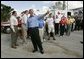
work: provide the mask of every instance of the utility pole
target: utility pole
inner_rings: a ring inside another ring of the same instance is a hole
[[[65,8],[65,1],[63,1],[63,11]]]

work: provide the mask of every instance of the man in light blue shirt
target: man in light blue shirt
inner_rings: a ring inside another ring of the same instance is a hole
[[[30,16],[27,21],[27,27],[29,28],[38,27],[39,26],[38,19],[39,17],[36,15],[32,15],[34,16]]]
[[[27,21],[27,26],[28,28],[39,27],[39,20],[43,18],[45,15],[46,17],[45,13],[44,15],[32,15],[31,17],[31,14]]]
[[[33,9],[31,9],[29,10],[30,17],[27,19],[27,26],[30,31],[30,36],[31,36],[31,39],[34,49],[32,52],[34,53],[35,52],[38,51],[38,48],[39,48],[41,54],[43,54],[45,52],[43,51],[42,43],[41,43],[41,40],[39,35],[39,29],[38,28],[39,27],[39,21],[38,20],[39,20],[45,16],[49,13],[49,11],[46,12],[45,14],[42,15],[39,15],[38,16],[34,14],[34,12]],[[37,48],[37,47],[39,47]]]

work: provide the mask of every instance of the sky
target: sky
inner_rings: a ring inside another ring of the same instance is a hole
[[[38,9],[42,11],[40,12],[42,12],[49,9],[49,5],[50,6],[54,4],[54,2],[58,2],[56,1],[1,1],[1,3],[12,7],[13,9],[14,7],[14,11],[15,10],[19,13],[25,10],[27,10],[33,8],[34,10]],[[83,3],[82,5],[80,1],[69,1],[68,4],[68,8],[71,9],[81,7],[83,7]],[[61,0],[61,2],[62,2],[62,1]]]
[[[39,9],[42,10],[48,7],[45,6],[49,6],[46,2],[40,1],[1,1],[1,3],[6,5],[10,6],[16,10],[16,11],[21,12],[25,10],[31,9],[31,8],[35,9]]]

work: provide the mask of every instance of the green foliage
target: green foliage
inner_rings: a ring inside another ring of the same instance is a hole
[[[14,10],[14,9],[9,6],[7,6],[3,4],[1,4],[1,21],[8,21],[10,17],[11,14],[9,13]]]

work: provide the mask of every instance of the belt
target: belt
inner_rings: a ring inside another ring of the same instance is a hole
[[[39,27],[31,27],[28,29],[32,29],[37,28]]]
[[[18,25],[14,25],[14,27],[18,27]]]
[[[27,24],[23,23],[21,23],[25,25]]]

